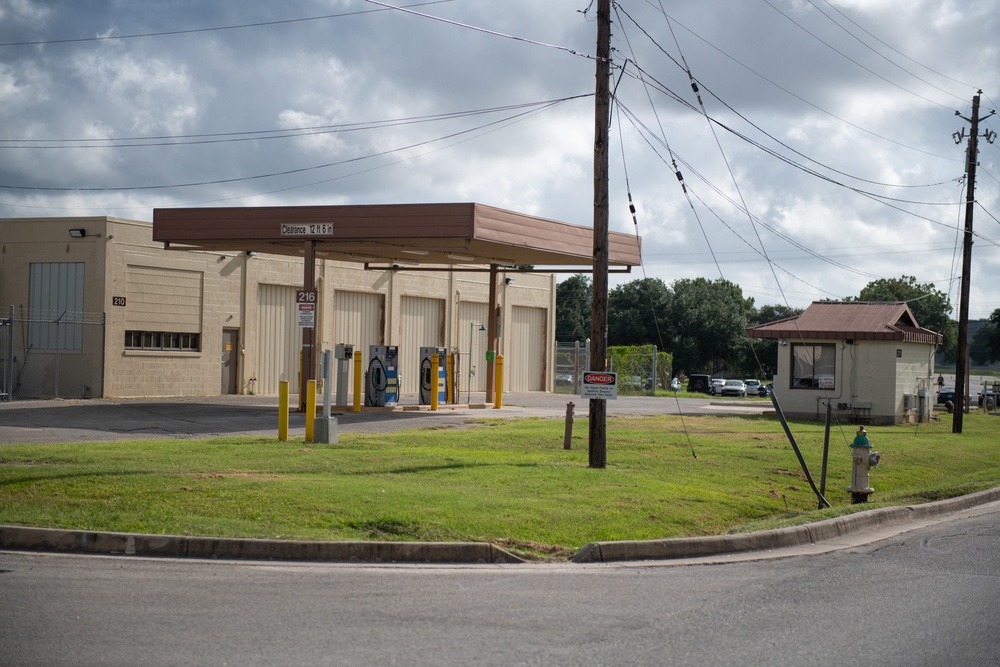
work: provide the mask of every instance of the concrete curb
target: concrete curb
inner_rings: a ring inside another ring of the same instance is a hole
[[[489,543],[323,542],[153,535],[65,530],[10,526],[0,526],[0,548],[4,549],[113,555],[128,555],[185,558],[384,563],[517,563],[525,561]]]
[[[326,542],[154,535],[0,526],[0,549],[91,554],[242,560],[306,561],[356,563],[394,563],[485,564],[521,563],[526,561],[489,543],[457,542]],[[742,534],[640,541],[594,542],[583,547],[572,560],[576,563],[679,559],[794,547],[839,538],[859,531],[937,517],[1000,500],[999,488],[935,502],[911,506],[881,508],[794,527]]]
[[[980,505],[1000,500],[1000,487],[984,491],[941,501],[911,506],[881,508],[794,527],[741,534],[640,541],[598,542],[591,543],[582,548],[572,560],[577,563],[677,559],[799,546],[837,538],[866,529],[899,524],[914,520],[933,518]]]

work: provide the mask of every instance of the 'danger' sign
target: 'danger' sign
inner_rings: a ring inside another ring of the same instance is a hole
[[[606,399],[617,399],[617,373],[611,372],[588,372],[583,374],[581,398]]]

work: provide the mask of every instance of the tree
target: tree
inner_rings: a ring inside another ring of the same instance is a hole
[[[753,298],[743,298],[741,287],[725,280],[710,281],[703,278],[678,280],[673,283],[667,326],[669,343],[668,350],[673,353],[675,371],[682,370],[687,373],[708,371],[712,372],[721,365],[736,359],[739,349],[745,345],[746,336],[745,331],[749,317],[753,310]]]
[[[664,343],[661,330],[668,311],[670,300],[670,290],[662,280],[657,278],[647,278],[632,281],[616,287],[609,292],[608,335],[609,345],[620,346],[625,345],[636,346],[655,344],[662,350]]]
[[[556,340],[564,342],[583,341],[590,337],[592,308],[592,285],[588,276],[581,274],[576,274],[558,284],[556,288]]]
[[[987,364],[996,361],[1000,361],[1000,309],[995,309],[989,319],[973,336],[970,347],[970,356],[978,362]]]
[[[957,351],[957,329],[950,317],[952,307],[946,294],[936,289],[933,283],[918,284],[915,277],[905,275],[898,279],[881,279],[871,282],[862,289],[857,299],[846,299],[861,301],[905,301],[916,318],[919,326],[936,332],[944,336],[943,350],[946,361],[954,362]]]

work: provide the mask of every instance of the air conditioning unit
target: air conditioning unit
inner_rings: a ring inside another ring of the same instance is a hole
[[[918,405],[917,396],[913,394],[904,394],[904,409],[909,410],[917,409]]]

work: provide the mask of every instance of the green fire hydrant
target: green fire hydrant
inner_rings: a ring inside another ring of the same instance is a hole
[[[879,465],[880,459],[879,453],[871,451],[872,447],[864,427],[858,429],[857,435],[851,444],[853,464],[851,486],[847,489],[851,494],[853,504],[866,503],[869,497],[874,491],[869,482],[869,473],[871,468]]]

